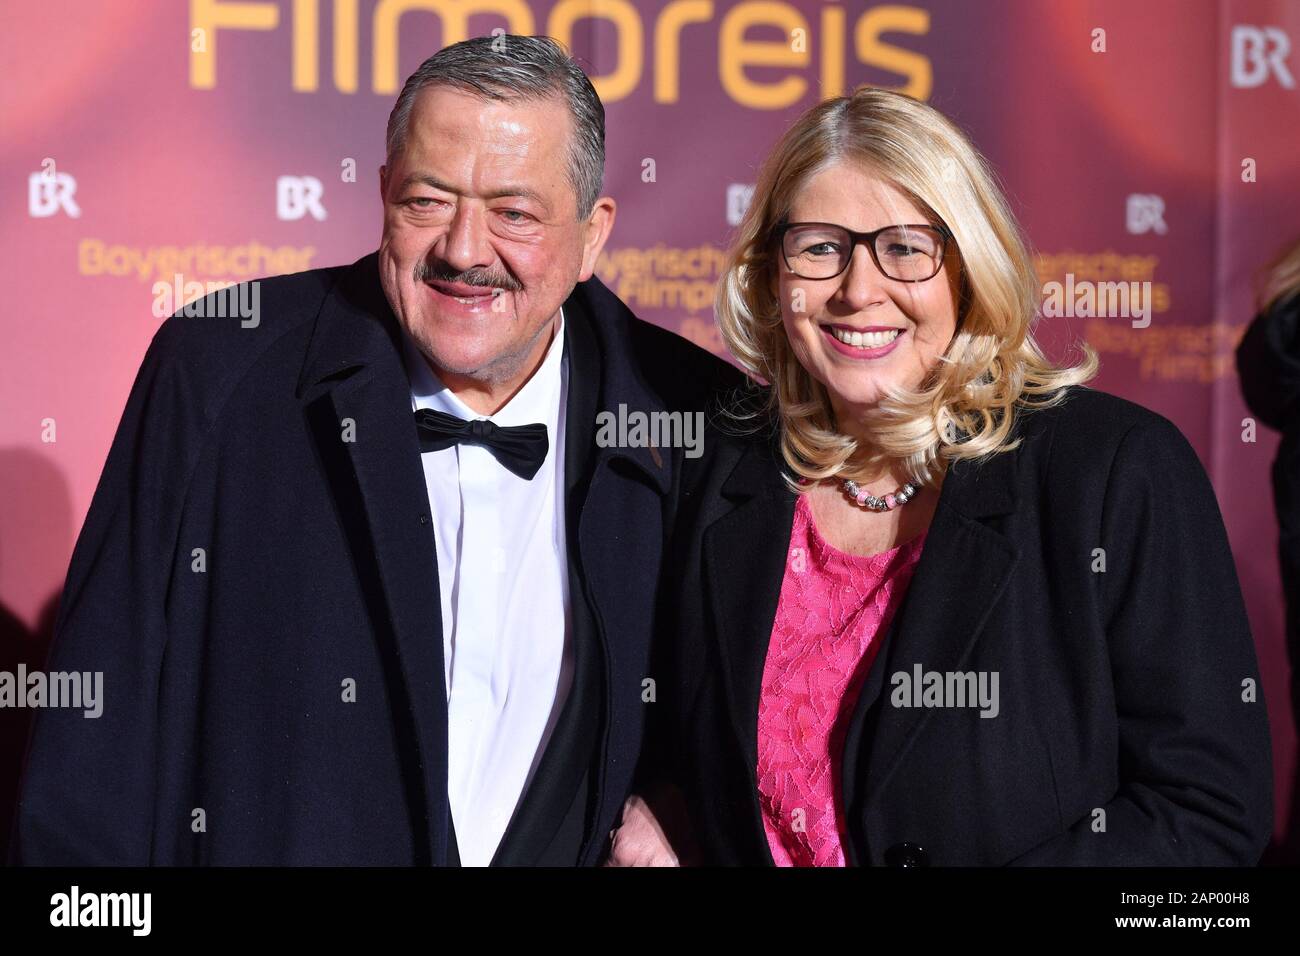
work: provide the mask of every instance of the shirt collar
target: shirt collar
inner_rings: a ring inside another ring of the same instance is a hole
[[[412,410],[426,408],[444,412],[465,420],[486,419],[503,426],[544,422],[554,436],[558,420],[563,370],[564,340],[566,321],[561,307],[556,331],[540,366],[517,393],[493,415],[485,416],[470,408],[445,385],[431,367],[403,325],[404,359],[411,385]]]

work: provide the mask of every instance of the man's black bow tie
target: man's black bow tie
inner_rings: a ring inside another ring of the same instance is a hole
[[[546,426],[540,423],[512,426],[499,426],[488,420],[464,420],[449,414],[430,409],[416,409],[415,416],[422,452],[441,450],[458,443],[478,444],[487,448],[501,465],[526,480],[531,480],[544,462],[549,448],[549,443]]]

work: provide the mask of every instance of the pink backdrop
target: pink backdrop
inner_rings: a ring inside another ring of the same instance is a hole
[[[7,306],[0,318],[0,606],[6,622],[2,663],[37,653],[135,371],[158,324],[155,281],[226,281],[351,261],[376,247],[380,229],[377,177],[386,119],[401,80],[444,43],[499,28],[565,37],[596,79],[608,111],[607,187],[621,210],[599,274],[640,314],[721,352],[708,305],[730,217],[767,148],[793,117],[823,96],[864,83],[901,89],[932,102],[962,124],[998,170],[1039,256],[1043,280],[1133,278],[1151,281],[1155,310],[1146,329],[1123,318],[1051,318],[1039,335],[1055,355],[1080,336],[1102,350],[1099,386],[1173,418],[1196,447],[1219,492],[1262,664],[1276,757],[1279,834],[1287,827],[1295,751],[1268,471],[1278,442],[1271,432],[1245,443],[1232,349],[1251,317],[1253,273],[1284,243],[1300,236],[1300,55],[1300,3],[1277,0],[1145,0],[868,3],[861,0],[671,0],[356,0],[273,2],[47,0],[6,5],[0,37],[7,82],[0,86],[0,250]],[[280,177],[321,185],[318,203],[276,203]],[[3,711],[11,742],[23,717]]]

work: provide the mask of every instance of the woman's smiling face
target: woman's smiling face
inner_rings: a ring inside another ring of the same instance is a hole
[[[806,279],[791,273],[779,249],[776,256],[777,285],[785,330],[798,362],[827,389],[837,416],[863,411],[879,403],[886,385],[918,388],[948,347],[957,326],[960,267],[954,242],[949,238],[939,273],[927,281],[909,282],[890,279],[879,270],[866,243],[858,243],[844,272],[831,279]],[[788,214],[789,222],[833,223],[855,232],[873,232],[888,226],[926,224],[930,219],[901,191],[851,161],[832,164],[812,177],[798,194]]]

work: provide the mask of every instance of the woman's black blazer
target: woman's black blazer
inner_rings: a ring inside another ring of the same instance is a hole
[[[1076,385],[1059,406],[1016,414],[1017,449],[950,467],[919,563],[849,720],[843,759],[833,768],[841,782],[851,865],[1255,865],[1270,838],[1273,820],[1271,746],[1254,645],[1216,496],[1193,449],[1171,421],[1132,402]],[[756,793],[756,727],[761,678],[787,559],[795,498],[780,479],[780,458],[769,430],[747,438],[708,432],[715,445],[693,463],[673,545],[675,574],[655,663],[656,689],[645,767],[680,784],[706,864],[771,865]],[[970,706],[903,706],[902,674],[913,675],[920,672],[998,674],[998,714]]]

